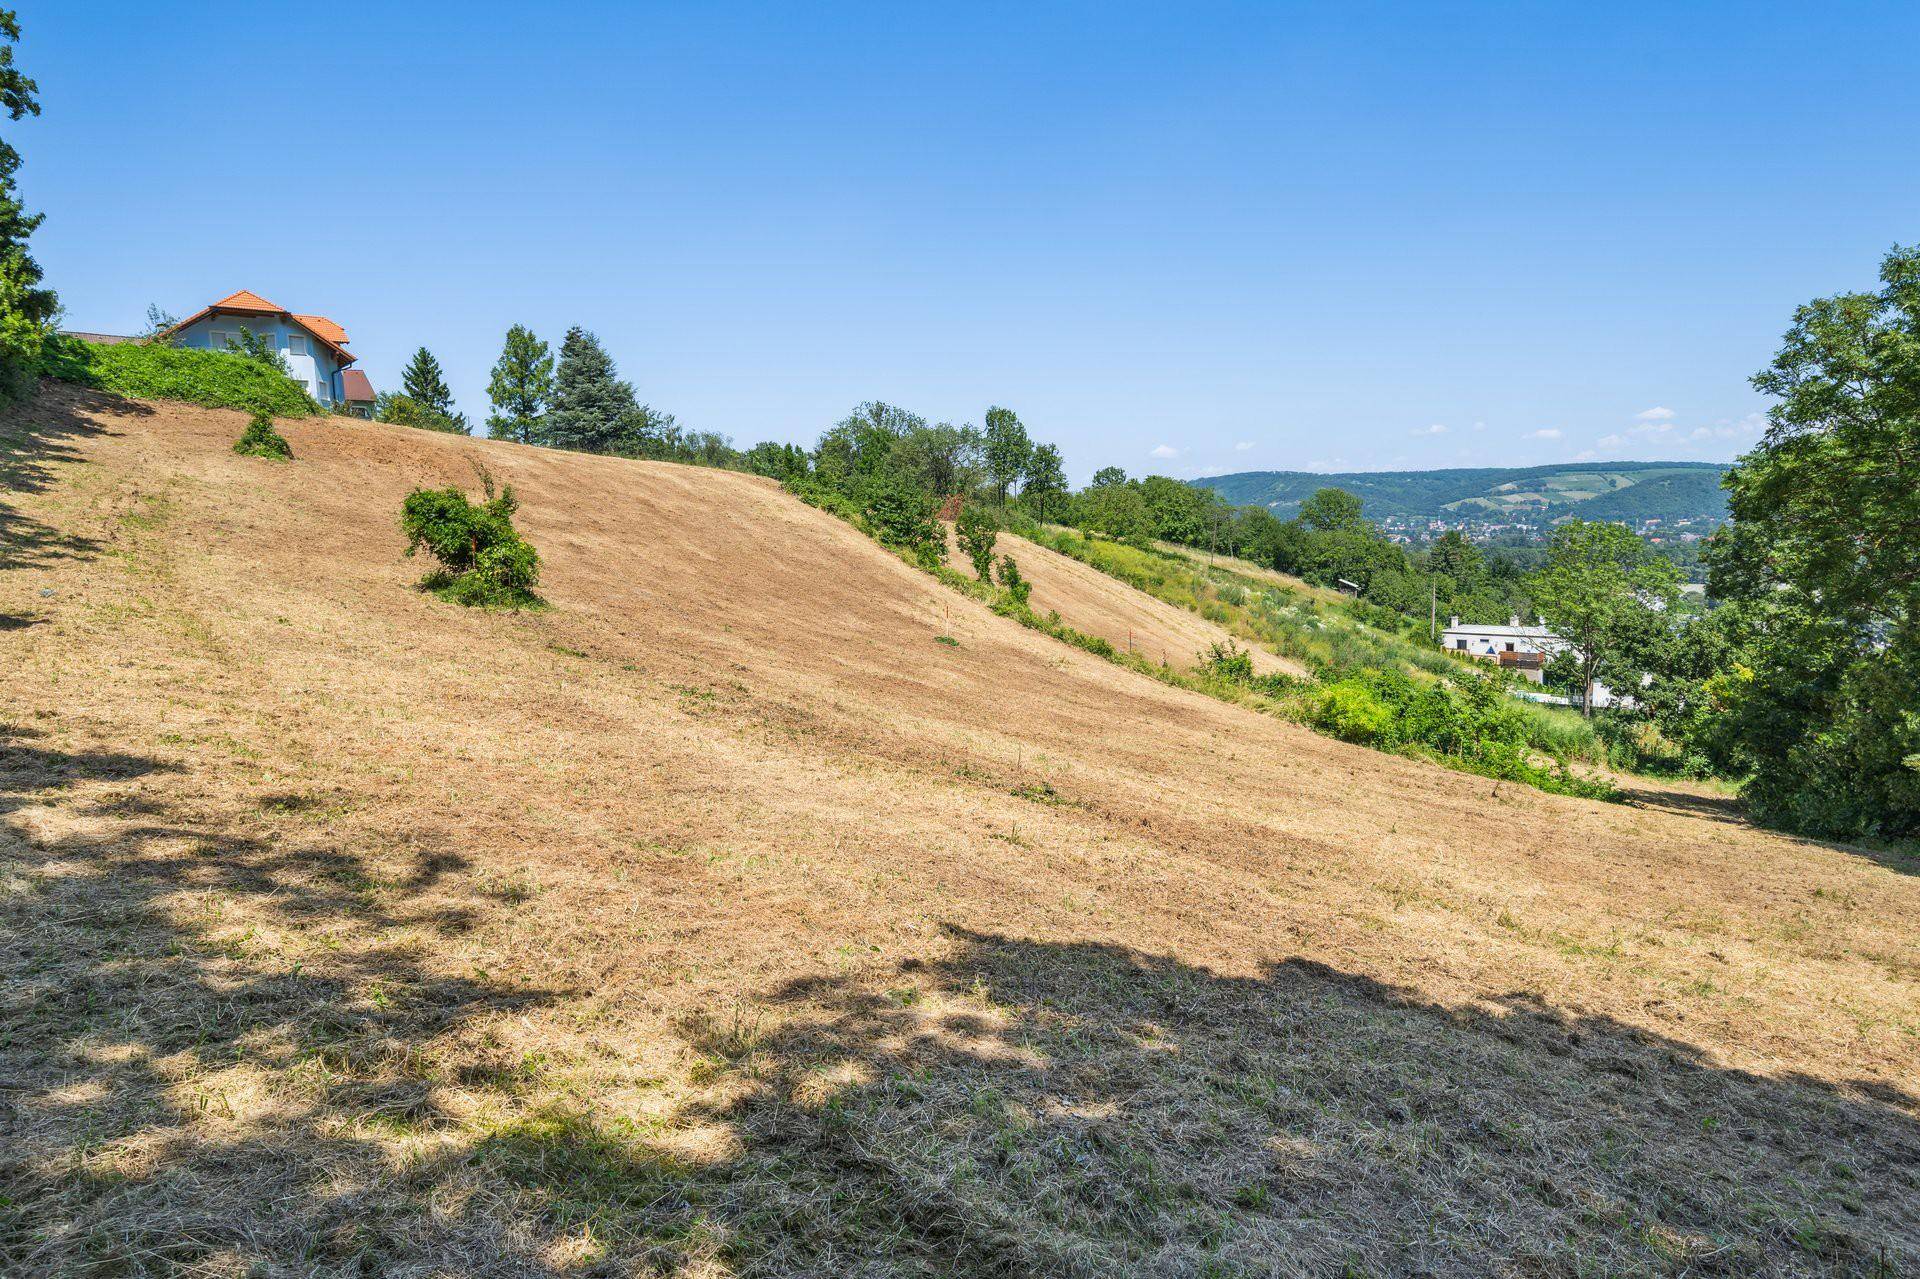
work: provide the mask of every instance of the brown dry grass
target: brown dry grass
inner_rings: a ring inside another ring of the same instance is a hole
[[[1057,613],[1067,626],[1178,670],[1191,671],[1201,665],[1205,652],[1214,644],[1238,643],[1229,631],[1200,616],[1142,592],[1089,565],[1004,530],[997,536],[995,554],[1012,556],[1032,586],[1029,604],[1037,614]],[[1304,678],[1309,672],[1299,663],[1256,645],[1247,648],[1259,676],[1277,672]],[[950,563],[963,572],[972,572],[949,528]]]
[[[0,724],[0,1273],[347,1274],[1893,1274],[1920,1268],[1920,882],[1910,861],[1759,832],[1701,796],[1650,790],[1631,808],[1560,798],[1360,750],[1141,677],[998,618],[759,480],[690,468],[574,456],[343,421],[285,422],[292,465],[234,457],[241,414],[120,403],[55,387],[0,421]],[[521,524],[546,557],[547,614],[468,612],[413,591],[394,518],[411,484],[470,483],[477,456],[524,497]]]

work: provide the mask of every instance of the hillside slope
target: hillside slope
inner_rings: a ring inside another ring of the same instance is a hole
[[[1920,1266],[1920,881],[1911,862],[1757,832],[1696,795],[1648,791],[1633,808],[1559,798],[1356,748],[1147,679],[997,617],[765,482],[734,474],[557,453],[340,420],[283,423],[293,464],[234,457],[240,414],[113,401],[58,388],[0,418],[0,1084],[0,1272],[513,1274],[1286,1274],[1861,1273]],[[413,484],[474,484],[476,459],[521,495],[520,523],[545,557],[546,614],[468,612],[413,591],[395,514]]]
[[[1194,670],[1212,645],[1236,642],[1230,632],[1204,618],[1143,593],[1090,566],[1004,530],[997,535],[995,554],[1012,556],[1032,586],[1029,604],[1037,614],[1058,613],[1065,624],[1083,633],[1104,639],[1119,650],[1136,652],[1180,670]],[[1308,673],[1303,664],[1257,646],[1246,648],[1257,674],[1281,673],[1304,678]],[[971,572],[949,529],[950,562]]]
[[[1322,486],[1337,486],[1363,498],[1370,518],[1441,519],[1456,517],[1500,519],[1518,516],[1534,519],[1574,515],[1592,520],[1689,519],[1717,523],[1726,519],[1726,500],[1719,483],[1725,468],[1719,464],[1683,462],[1591,462],[1520,468],[1462,468],[1398,472],[1318,473],[1302,472],[1242,472],[1193,481],[1217,492],[1235,505],[1261,505],[1285,519],[1296,515],[1301,502]]]

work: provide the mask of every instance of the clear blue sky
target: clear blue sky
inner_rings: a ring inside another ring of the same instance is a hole
[[[522,321],[555,343],[572,322],[597,330],[644,399],[694,428],[807,443],[860,399],[881,398],[957,423],[1004,403],[1064,450],[1076,482],[1104,464],[1160,473],[1529,464],[1587,457],[1730,458],[1752,440],[1761,399],[1748,388],[1800,300],[1867,284],[1891,243],[1920,239],[1920,9],[1918,5],[776,5],[204,4],[21,0],[21,65],[41,82],[44,116],[14,126],[26,199],[48,215],[35,247],[75,327],[133,332],[151,301],[182,314],[240,287],[341,322],[378,387],[424,342],[446,365],[461,409],[484,418],[486,375],[507,325]]]

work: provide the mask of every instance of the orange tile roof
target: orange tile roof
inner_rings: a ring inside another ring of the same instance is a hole
[[[336,323],[324,317],[294,313],[292,317],[317,335],[333,343],[343,345],[349,340],[346,331]]]
[[[342,386],[344,399],[351,403],[373,403],[377,398],[368,377],[362,370],[351,368],[342,371]]]
[[[348,339],[345,330],[336,323],[324,317],[295,314],[251,291],[241,290],[213,303],[166,330],[161,336],[181,331],[208,315],[221,312],[247,314],[286,315],[306,329],[335,352],[345,364],[358,360],[344,345]]]
[[[289,314],[285,309],[250,291],[240,290],[212,304],[209,309],[218,309],[236,311],[250,311],[273,314]]]

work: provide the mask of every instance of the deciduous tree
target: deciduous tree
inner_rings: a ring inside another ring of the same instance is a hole
[[[548,345],[524,326],[515,323],[507,332],[501,354],[492,369],[488,392],[493,411],[486,420],[490,436],[530,444],[540,435],[541,420],[553,391],[555,361]]]

